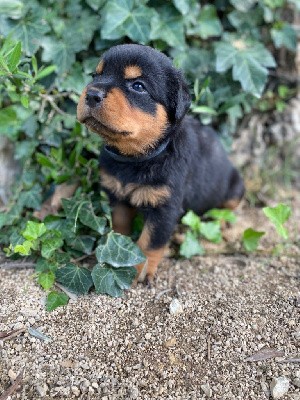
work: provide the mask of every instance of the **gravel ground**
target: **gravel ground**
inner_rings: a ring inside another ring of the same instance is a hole
[[[270,395],[269,388],[273,378],[284,376],[289,380],[288,392],[279,399],[300,400],[300,365],[299,361],[300,329],[300,287],[299,283],[300,259],[298,254],[276,258],[247,256],[239,254],[196,257],[191,261],[185,260],[165,259],[159,271],[159,275],[154,288],[150,289],[142,285],[129,291],[123,299],[114,299],[92,293],[50,313],[45,312],[43,304],[44,293],[32,278],[32,270],[22,270],[0,269],[0,332],[18,328],[33,327],[51,338],[51,342],[45,342],[30,335],[27,331],[10,340],[0,342],[0,394],[7,389],[20,371],[24,368],[24,377],[19,389],[9,399],[208,399],[239,399],[243,400],[277,398]],[[253,227],[261,228],[260,212],[251,210],[241,210],[238,225],[241,229],[251,221]],[[264,347],[282,351],[280,357],[259,361],[244,361]],[[178,299],[184,309],[176,315],[170,313],[169,306],[173,299]],[[290,226],[293,230],[299,221],[299,206]],[[228,229],[226,235],[234,241],[236,231]],[[286,362],[286,358],[298,358],[293,362]],[[264,247],[271,246],[267,239]],[[297,253],[297,249],[293,249],[289,252]]]

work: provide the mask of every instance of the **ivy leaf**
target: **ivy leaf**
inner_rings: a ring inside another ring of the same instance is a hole
[[[292,51],[296,51],[297,43],[297,37],[295,29],[289,24],[285,22],[282,26],[276,27],[272,29],[271,30],[271,36],[274,43],[277,48],[284,47]]]
[[[55,274],[51,271],[46,271],[48,272],[43,272],[39,273],[38,278],[38,282],[42,287],[45,290],[49,290],[53,285],[55,281]]]
[[[117,268],[122,267],[132,266],[136,265],[145,261],[145,257],[142,252],[136,244],[129,237],[125,236],[119,234],[114,232],[110,232],[106,238],[106,242],[98,246],[96,250],[96,256],[99,263],[107,263]]]
[[[21,19],[16,22],[11,20],[8,24],[4,26],[3,33],[6,35],[10,34],[16,41],[21,41],[23,50],[27,56],[31,56],[37,51],[40,46],[45,33],[49,32],[50,29],[44,18],[43,12],[39,6],[37,9],[32,11],[26,15],[26,17]]]
[[[206,39],[213,36],[219,36],[222,32],[222,26],[218,17],[215,6],[211,5],[205,5],[201,10],[199,18],[197,21],[197,25],[196,29],[193,29],[193,33],[199,35],[202,39]]]
[[[16,253],[17,253],[21,255],[26,256],[30,255],[32,249],[34,244],[33,243],[32,241],[27,240],[20,244],[16,245],[13,250],[15,254]]]
[[[208,240],[215,243],[219,243],[222,239],[222,237],[220,229],[220,222],[218,221],[213,221],[209,222],[202,222],[201,224],[200,231],[201,235],[202,235]]]
[[[35,184],[31,189],[22,191],[18,199],[18,205],[19,203],[22,207],[26,207],[30,209],[39,209],[41,205],[42,199],[42,189],[40,185],[39,184]]]
[[[288,205],[281,203],[274,207],[267,207],[263,208],[263,211],[267,218],[274,224],[278,234],[285,239],[288,239],[288,233],[286,229],[283,225],[290,217],[291,215],[291,209]]]
[[[78,235],[67,243],[74,249],[88,255],[92,253],[94,245],[96,238],[92,236],[88,235]]]
[[[106,0],[86,0],[87,4],[95,11],[99,10],[102,6],[103,7],[106,2]]]
[[[98,217],[95,215],[93,207],[91,203],[89,203],[83,205],[79,212],[79,218],[82,224],[85,225],[94,230],[100,234],[104,234],[107,220],[103,217]]]
[[[204,249],[199,242],[198,238],[197,237],[193,232],[189,231],[188,231],[183,242],[180,246],[180,255],[186,258],[190,258],[196,255],[202,255],[205,253]]]
[[[47,229],[44,223],[39,223],[31,221],[28,221],[25,229],[22,233],[22,235],[25,239],[30,240],[35,240],[42,236],[47,230]]]
[[[37,261],[35,265],[35,270],[37,273],[41,273],[51,271],[54,273],[56,271],[57,267],[58,266],[54,263],[49,261],[44,258],[40,257]]]
[[[244,12],[248,12],[257,2],[257,0],[242,0],[244,1],[236,0],[230,0],[230,3],[238,10]]]
[[[173,0],[173,3],[177,9],[183,15],[189,14],[188,13],[190,9],[190,1],[188,0]]]
[[[247,251],[251,252],[256,250],[258,246],[260,238],[265,234],[265,232],[253,230],[252,228],[249,228],[244,231],[242,240],[243,242],[244,247]]]
[[[46,309],[47,311],[51,311],[55,309],[60,306],[66,305],[68,303],[69,299],[69,298],[65,293],[61,293],[54,291],[53,291],[48,294],[46,304]]]
[[[152,19],[151,23],[151,27],[150,40],[162,40],[166,42],[169,46],[175,47],[183,49],[185,44],[184,29],[183,19],[176,9],[170,5],[167,4],[163,6],[156,9],[157,12]]]
[[[114,268],[104,264],[98,264],[93,268],[92,275],[93,280],[95,287],[96,293],[101,294],[107,294],[114,297],[118,297],[122,296],[122,289],[129,289],[136,275],[136,269],[131,267],[118,268]]]
[[[244,41],[240,39],[236,39],[231,35],[227,35],[226,37],[228,41],[222,41],[215,44],[216,62],[216,68],[217,72],[224,72],[232,67],[232,73],[233,79],[239,81],[244,90],[251,93],[257,97],[261,95],[267,81],[268,71],[266,67],[275,67],[275,62],[269,51],[262,45],[256,42]]]
[[[75,63],[75,52],[72,46],[65,42],[54,39],[47,37],[40,43],[43,48],[42,56],[42,60],[46,62],[52,62],[56,65],[57,69],[57,73],[61,75],[61,74],[70,69],[71,65]]]
[[[222,221],[228,222],[231,223],[235,223],[236,221],[236,215],[231,210],[227,209],[212,209],[205,213],[205,217],[208,217],[221,222]]]
[[[101,35],[102,39],[108,39],[113,40],[118,39],[126,35],[132,40],[144,44],[149,42],[150,30],[150,22],[156,11],[141,4],[135,7],[135,2],[132,0],[114,0],[107,3],[103,10],[101,29]]]
[[[91,272],[88,269],[79,267],[72,263],[68,263],[68,264],[60,268],[56,272],[56,280],[69,289],[77,294],[86,294],[93,285],[93,281],[91,276]]]
[[[200,233],[200,229],[201,223],[200,217],[191,210],[190,210],[182,217],[181,222],[185,225],[189,226],[196,234],[199,233]]]
[[[4,0],[0,1],[0,15],[6,15],[11,18],[16,19],[20,18],[22,16],[24,5],[21,0]]]
[[[55,252],[55,251],[63,246],[63,241],[61,232],[57,230],[51,230],[47,232],[41,237],[42,246],[41,247],[41,254],[44,258],[49,259]]]

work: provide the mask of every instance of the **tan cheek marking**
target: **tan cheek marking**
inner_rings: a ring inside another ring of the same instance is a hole
[[[101,74],[103,72],[104,66],[104,62],[102,59],[97,66],[96,68],[96,72],[97,74]]]
[[[240,203],[241,199],[231,199],[227,201],[222,205],[222,208],[224,208],[232,210],[238,207],[239,203]]]
[[[85,88],[82,93],[79,99],[79,101],[77,107],[77,118],[79,122],[80,122],[85,119],[86,115],[86,109],[85,100],[86,96],[87,88]]]
[[[136,207],[147,206],[157,207],[159,205],[163,204],[170,196],[170,189],[165,185],[157,187],[148,186],[139,186],[138,188],[134,189],[130,196],[130,203]]]
[[[125,67],[124,71],[124,75],[125,79],[134,79],[141,76],[142,75],[142,71],[140,67],[135,65],[133,65]]]
[[[99,120],[119,131],[127,131],[131,135],[119,137],[114,136],[112,140],[108,139],[107,142],[118,148],[121,153],[127,155],[136,155],[143,154],[154,147],[163,134],[167,126],[167,112],[161,104],[157,104],[156,116],[154,116],[130,105],[122,91],[117,88],[113,88],[108,94],[103,102],[103,106],[99,110]]]

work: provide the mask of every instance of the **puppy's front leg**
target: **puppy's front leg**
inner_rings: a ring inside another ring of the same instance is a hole
[[[172,219],[166,209],[165,209],[163,213],[162,210],[153,210],[150,215],[146,216],[143,230],[137,243],[140,248],[146,257],[146,261],[136,266],[138,273],[138,281],[143,281],[146,277],[150,284],[153,280],[159,264],[164,253],[168,241],[175,227],[177,219],[174,215]]]

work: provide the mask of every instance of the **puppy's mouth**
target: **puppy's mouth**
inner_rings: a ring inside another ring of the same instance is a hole
[[[130,132],[124,131],[119,131],[105,124],[92,116],[90,116],[81,121],[81,122],[85,124],[89,129],[99,134],[105,138],[110,138],[108,139],[113,140],[115,136],[126,136],[130,135]]]

